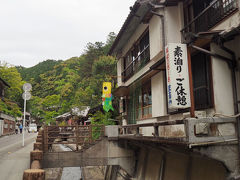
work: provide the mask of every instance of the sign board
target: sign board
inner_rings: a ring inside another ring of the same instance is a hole
[[[188,69],[187,52],[187,48],[186,44],[176,43],[170,43],[165,47],[166,62],[167,84],[168,101],[168,105],[169,109],[182,109],[187,108],[191,106],[190,100],[189,79]]]
[[[25,83],[23,86],[23,90],[26,91],[31,91],[32,89],[32,87],[30,83]]]
[[[22,98],[25,100],[30,100],[31,99],[31,95],[30,92],[27,91],[22,94]]]

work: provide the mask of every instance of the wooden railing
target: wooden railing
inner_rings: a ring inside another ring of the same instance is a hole
[[[238,7],[237,0],[214,0],[213,2],[191,21],[184,27],[181,31],[183,35],[183,38],[185,38],[187,33],[192,32],[192,33],[205,32],[207,31],[233,12],[238,9]]]
[[[104,133],[104,125],[77,125],[75,126],[45,126],[44,129],[44,151],[47,152],[53,148],[51,147],[55,144],[60,144],[65,145],[69,147],[68,145],[71,145],[71,149],[77,151],[81,148],[81,149],[85,146],[87,146],[99,140],[103,137]]]

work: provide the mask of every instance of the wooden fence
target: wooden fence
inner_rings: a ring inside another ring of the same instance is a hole
[[[88,146],[96,141],[100,140],[103,137],[104,133],[104,125],[77,125],[75,126],[45,126],[44,129],[44,140],[43,145],[44,143],[44,149],[43,147],[44,152],[47,152],[51,150],[54,144],[71,145],[75,147],[74,150],[78,151],[81,146],[81,150],[84,146]]]

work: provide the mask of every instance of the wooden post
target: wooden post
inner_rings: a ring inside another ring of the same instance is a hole
[[[191,103],[190,112],[191,117],[195,117],[195,108],[194,97],[193,82],[192,74],[191,59],[191,49],[189,46],[187,50],[188,56],[188,66],[189,78],[190,94],[190,99]]]
[[[33,161],[32,161],[31,165],[31,169],[41,169],[41,165],[39,160],[35,160]]]
[[[159,137],[159,126],[154,126],[154,135],[157,137]]]
[[[48,150],[48,128],[46,125],[44,128],[44,152],[47,152]]]
[[[43,130],[41,129],[39,129],[38,135],[43,135]]]
[[[42,136],[37,136],[36,142],[42,143]]]
[[[36,149],[40,150],[43,150],[43,144],[41,142],[37,142],[35,143],[34,144],[34,150],[38,150]]]
[[[103,125],[101,125],[102,137],[106,136],[105,135],[105,126]]]
[[[136,129],[136,134],[139,135],[140,133],[140,128],[138,126]]]
[[[124,130],[123,133],[125,136],[127,133],[127,128],[125,127],[122,129]]]
[[[92,125],[89,125],[89,143],[92,143]]]
[[[76,130],[75,128],[76,134],[76,151],[80,150],[79,149],[78,147],[79,135],[79,129],[77,124],[76,126]]]
[[[41,169],[27,169],[26,171],[25,169],[23,176],[23,180],[45,180],[45,171]]]
[[[30,154],[30,160],[31,162],[35,160],[37,160],[42,161],[43,159],[43,151],[37,150],[33,150],[35,151],[31,151]]]

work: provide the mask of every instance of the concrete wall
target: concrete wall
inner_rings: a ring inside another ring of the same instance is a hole
[[[170,180],[174,179],[183,180],[187,179],[188,163],[188,161],[189,157],[185,155],[173,153],[168,153],[166,154],[165,169],[164,176],[164,180]]]
[[[152,132],[153,134],[154,132],[154,128],[152,127],[143,127],[141,128],[140,129],[140,134],[142,134],[144,136],[153,136]],[[138,120],[137,123],[138,124],[150,123],[157,122],[157,119],[156,118],[152,118],[150,119]]]
[[[190,179],[193,180],[225,180],[226,178],[226,170],[220,162],[209,159],[205,159],[200,157],[195,157],[192,159],[191,166],[191,172]]]
[[[227,173],[225,168],[222,163],[218,161],[198,156],[191,156],[187,154],[172,152],[164,152],[160,150],[152,149],[147,149],[141,148],[139,155],[139,158],[137,167],[137,171],[136,175],[134,179],[139,180],[157,180],[161,179],[168,180],[183,180],[187,179],[196,180],[221,180],[225,179]]]
[[[160,151],[155,150],[151,150],[149,154],[148,152],[148,157],[146,162],[145,162],[147,165],[145,169],[145,179],[158,180],[160,179],[161,173],[161,167],[163,159],[163,153]]]
[[[233,115],[234,113],[233,101],[232,84],[231,72],[229,67],[227,63],[225,61],[212,57],[212,73],[213,81],[214,99],[215,109],[216,113],[226,114],[229,115]],[[229,55],[225,52],[220,49],[217,45],[213,44],[211,44],[211,51],[229,57]]]

